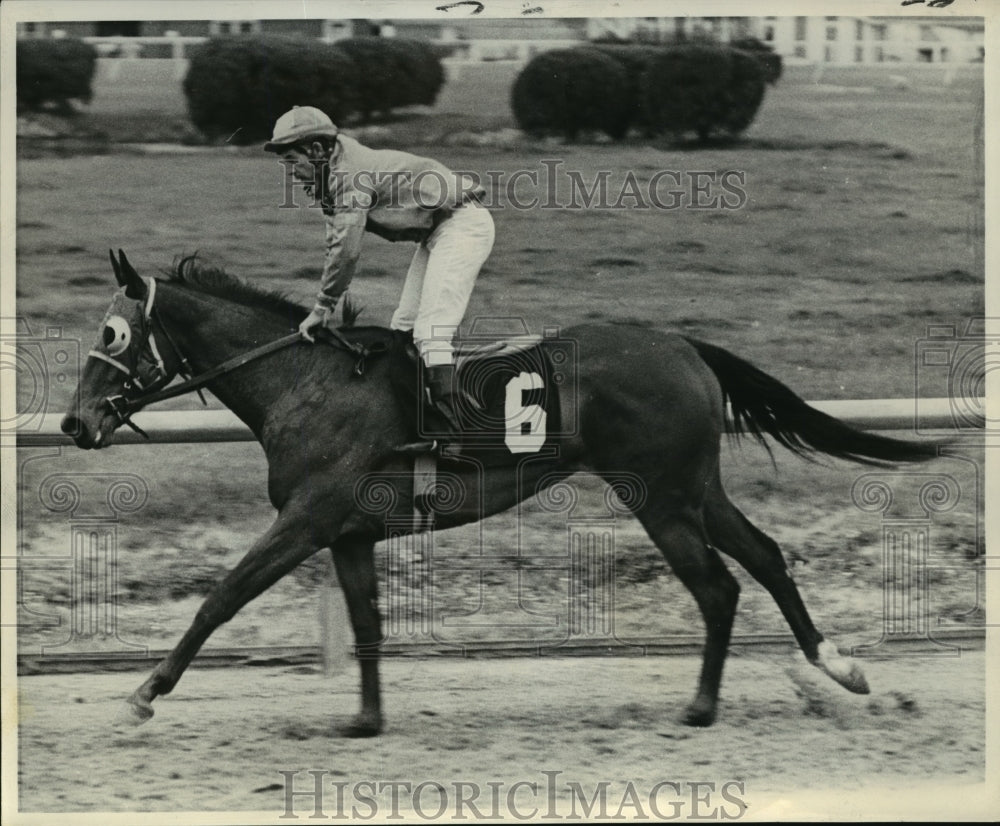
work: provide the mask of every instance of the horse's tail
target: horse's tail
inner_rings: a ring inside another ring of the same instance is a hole
[[[686,338],[716,376],[731,410],[734,430],[737,434],[749,433],[766,447],[765,434],[804,459],[817,452],[859,463],[881,465],[899,462],[925,461],[938,455],[937,444],[895,439],[859,430],[809,405],[789,388],[773,377],[718,346]]]

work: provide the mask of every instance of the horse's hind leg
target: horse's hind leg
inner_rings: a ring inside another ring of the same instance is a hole
[[[821,633],[815,628],[788,569],[777,543],[757,528],[730,502],[723,489],[720,481],[717,477],[710,486],[705,502],[705,520],[711,542],[722,551],[741,564],[772,596],[781,610],[806,658],[850,691],[861,694],[868,693],[869,689],[861,669],[853,659],[841,656],[832,642],[826,641]]]
[[[677,576],[691,592],[700,608],[706,625],[706,641],[697,695],[683,715],[683,723],[695,726],[710,726],[715,719],[719,689],[739,594],[739,586],[716,552],[708,543],[699,513],[689,506],[674,510],[663,507],[662,502],[659,507],[645,506],[635,511],[637,516]]]
[[[361,671],[361,691],[362,703],[360,712],[342,732],[345,736],[354,737],[374,736],[381,731],[382,725],[379,668],[379,647],[382,639],[381,620],[377,603],[377,580],[374,562],[373,542],[348,535],[338,539],[331,549],[339,580],[344,593],[355,637],[356,649]]]

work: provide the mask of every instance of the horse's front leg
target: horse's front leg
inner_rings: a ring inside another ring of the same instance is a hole
[[[349,737],[367,737],[379,734],[382,728],[382,722],[379,665],[379,649],[382,639],[381,619],[377,602],[377,581],[374,562],[374,542],[346,534],[338,539],[331,548],[339,581],[343,590],[355,637],[356,649],[361,671],[361,711],[341,733]]]
[[[247,554],[237,565],[212,591],[198,611],[190,627],[169,655],[158,664],[150,676],[128,699],[127,711],[134,722],[141,723],[153,716],[152,702],[158,695],[169,694],[203,644],[218,626],[228,621],[245,605],[287,574],[324,544],[316,541],[309,529],[310,523],[306,509],[286,506],[271,527],[253,546]]]

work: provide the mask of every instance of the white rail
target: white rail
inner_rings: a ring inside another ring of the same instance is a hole
[[[179,60],[188,58],[187,48],[204,42],[209,38],[202,36],[176,36],[131,37],[127,36],[94,36],[82,37],[83,41],[94,46],[100,57],[122,59],[140,59],[144,46],[170,46],[170,59]]]
[[[809,402],[816,408],[858,428],[870,430],[922,432],[933,430],[966,430],[984,427],[985,399],[956,401],[948,398],[923,399],[828,400]],[[233,413],[224,409],[174,411],[143,411],[134,416],[135,423],[148,433],[151,443],[254,442],[254,435]],[[26,423],[15,433],[18,446],[59,446],[72,444],[72,439],[60,431],[61,414],[46,414]],[[128,428],[121,428],[114,439],[117,444],[140,444],[146,441]]]

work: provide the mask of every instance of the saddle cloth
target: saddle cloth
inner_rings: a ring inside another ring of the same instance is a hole
[[[461,423],[463,452],[474,453],[491,464],[508,458],[513,454],[538,453],[560,431],[560,412],[559,396],[553,365],[545,350],[542,337],[525,335],[492,342],[462,341],[456,343],[456,380],[461,391],[456,400],[456,412]],[[447,432],[428,405],[416,401],[426,399],[420,360],[412,340],[407,340],[393,372],[397,396],[413,426],[412,437],[417,440],[431,440],[445,436]]]

